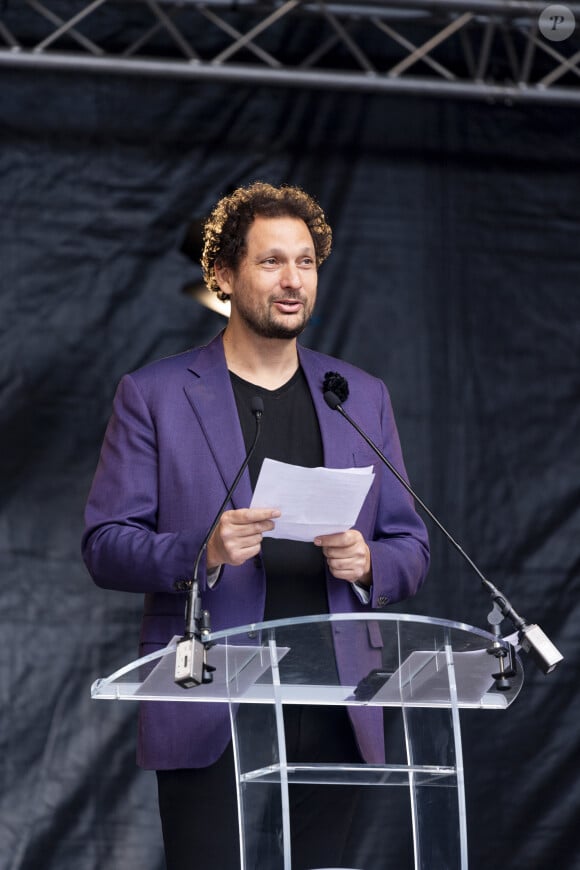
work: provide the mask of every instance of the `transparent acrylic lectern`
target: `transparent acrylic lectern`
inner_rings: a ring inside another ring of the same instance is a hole
[[[414,867],[423,870],[463,870],[468,866],[463,764],[459,714],[462,708],[506,709],[518,694],[524,681],[518,658],[508,687],[499,692],[493,676],[498,670],[498,660],[489,651],[497,641],[492,634],[467,625],[426,617],[382,613],[327,615],[261,623],[213,633],[207,661],[215,667],[213,682],[185,690],[174,683],[175,639],[164,649],[131,663],[92,685],[93,699],[173,701],[199,703],[220,701],[229,706],[236,768],[241,863],[243,870],[291,870],[289,791],[294,783],[321,785],[351,785],[375,790],[384,798],[402,794],[408,807]],[[283,712],[286,705],[343,705],[370,730],[378,754],[370,764],[300,764],[287,756]],[[400,722],[401,752],[392,758],[389,738],[383,740],[383,724],[394,715]],[[372,802],[378,812],[388,812],[388,800]],[[252,716],[241,715],[245,705],[251,705]],[[381,841],[374,846],[380,855]]]

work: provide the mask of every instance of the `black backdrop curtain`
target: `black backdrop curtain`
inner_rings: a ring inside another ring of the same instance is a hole
[[[579,115],[574,111],[310,92],[2,71],[0,274],[1,583],[0,866],[12,870],[151,870],[163,867],[153,775],[134,768],[135,708],[90,701],[90,684],[136,656],[139,598],[95,589],[79,559],[82,512],[116,384],[123,372],[209,339],[223,323],[180,291],[200,271],[178,251],[185,227],[233,185],[257,179],[300,184],[319,199],[335,228],[335,251],[321,272],[320,302],[304,343],[363,366],[384,379],[390,388],[412,483],[483,569],[530,621],[538,621],[567,657],[557,672],[546,678],[527,660],[525,690],[508,713],[475,713],[463,716],[471,867],[580,867],[578,643],[579,591],[580,257]],[[430,525],[433,561],[429,579],[419,597],[397,608],[486,626],[488,600],[460,558]]]

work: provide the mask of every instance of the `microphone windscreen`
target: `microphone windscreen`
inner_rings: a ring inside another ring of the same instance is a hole
[[[338,373],[329,371],[325,375],[323,383],[323,393],[331,392],[337,397],[340,403],[344,402],[348,397],[349,393],[349,388],[347,380]]]

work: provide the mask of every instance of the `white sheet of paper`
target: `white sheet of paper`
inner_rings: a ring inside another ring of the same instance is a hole
[[[309,468],[293,465],[266,458],[263,462],[250,507],[275,508],[281,510],[281,517],[275,520],[275,528],[263,536],[298,541],[312,541],[316,536],[346,531],[354,525],[375,477],[372,466],[361,468],[357,467],[345,469]]]

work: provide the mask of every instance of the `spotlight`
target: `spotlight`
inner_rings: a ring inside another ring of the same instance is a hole
[[[200,304],[226,318],[230,317],[230,301],[221,301],[214,292],[209,291],[202,280],[198,279],[187,284],[182,289],[183,293],[189,295]],[[198,267],[200,266],[203,237],[204,218],[194,218],[187,227],[179,251]]]
[[[204,283],[200,281],[186,284],[182,289],[183,293],[191,296],[196,302],[226,318],[229,318],[231,305],[229,301],[223,301],[219,299],[215,293],[207,289]]]

